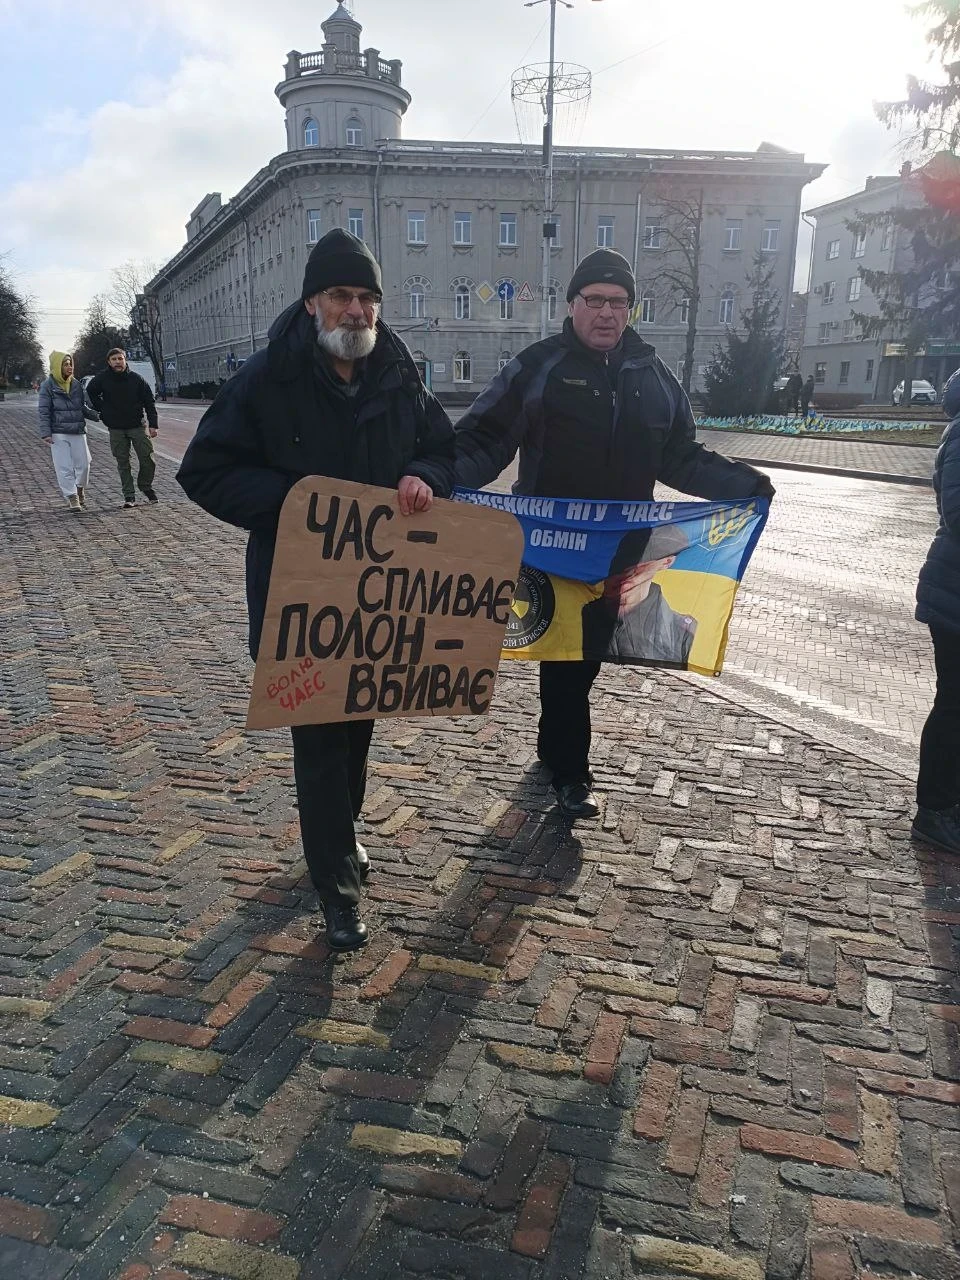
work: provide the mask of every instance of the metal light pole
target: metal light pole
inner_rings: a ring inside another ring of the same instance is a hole
[[[542,3],[550,3],[549,34],[549,56],[547,82],[544,103],[545,121],[543,131],[544,202],[542,250],[541,310],[540,339],[548,336],[549,320],[550,256],[551,245],[556,235],[554,200],[554,144],[553,139],[556,71],[555,52],[556,10],[558,2],[569,10],[575,6],[567,0],[525,0],[524,7],[535,7]]]

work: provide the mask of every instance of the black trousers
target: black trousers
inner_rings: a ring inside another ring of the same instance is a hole
[[[361,898],[354,823],[362,807],[366,783],[367,760],[373,727],[372,719],[349,722],[292,727],[295,778],[304,855],[315,888],[324,903],[342,905],[357,904]]]
[[[591,736],[589,697],[590,690],[600,670],[600,663],[591,661],[546,661],[540,663],[540,689],[541,711],[538,735],[538,756],[553,772],[553,786],[559,787],[571,782],[591,782],[589,759]]]
[[[931,624],[930,629],[933,643],[937,682],[934,704],[922,730],[917,787],[917,803],[920,807],[936,810],[944,810],[960,803],[960,633]]]

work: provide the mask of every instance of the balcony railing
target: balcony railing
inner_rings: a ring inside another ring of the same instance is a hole
[[[380,57],[379,50],[369,49],[359,52],[341,50],[329,44],[321,50],[307,53],[293,51],[289,54],[285,69],[285,80],[292,80],[308,74],[323,74],[360,75],[388,82],[399,86],[401,82],[401,60],[385,60]]]

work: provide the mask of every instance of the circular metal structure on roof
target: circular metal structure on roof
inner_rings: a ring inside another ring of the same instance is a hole
[[[549,63],[537,63],[524,66],[514,71],[511,82],[511,98],[514,102],[539,103],[546,115],[546,102],[549,80]],[[569,63],[556,63],[554,67],[554,98],[556,104],[582,102],[589,99],[591,92],[591,71],[582,65]]]

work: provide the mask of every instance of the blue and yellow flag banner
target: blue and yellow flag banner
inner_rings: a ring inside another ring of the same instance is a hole
[[[770,511],[768,499],[757,498],[724,502],[622,502],[530,497],[457,488],[455,499],[514,514],[524,532],[523,563],[504,642],[503,657],[533,660],[587,660],[679,668],[712,675],[720,674],[737,589]]]

